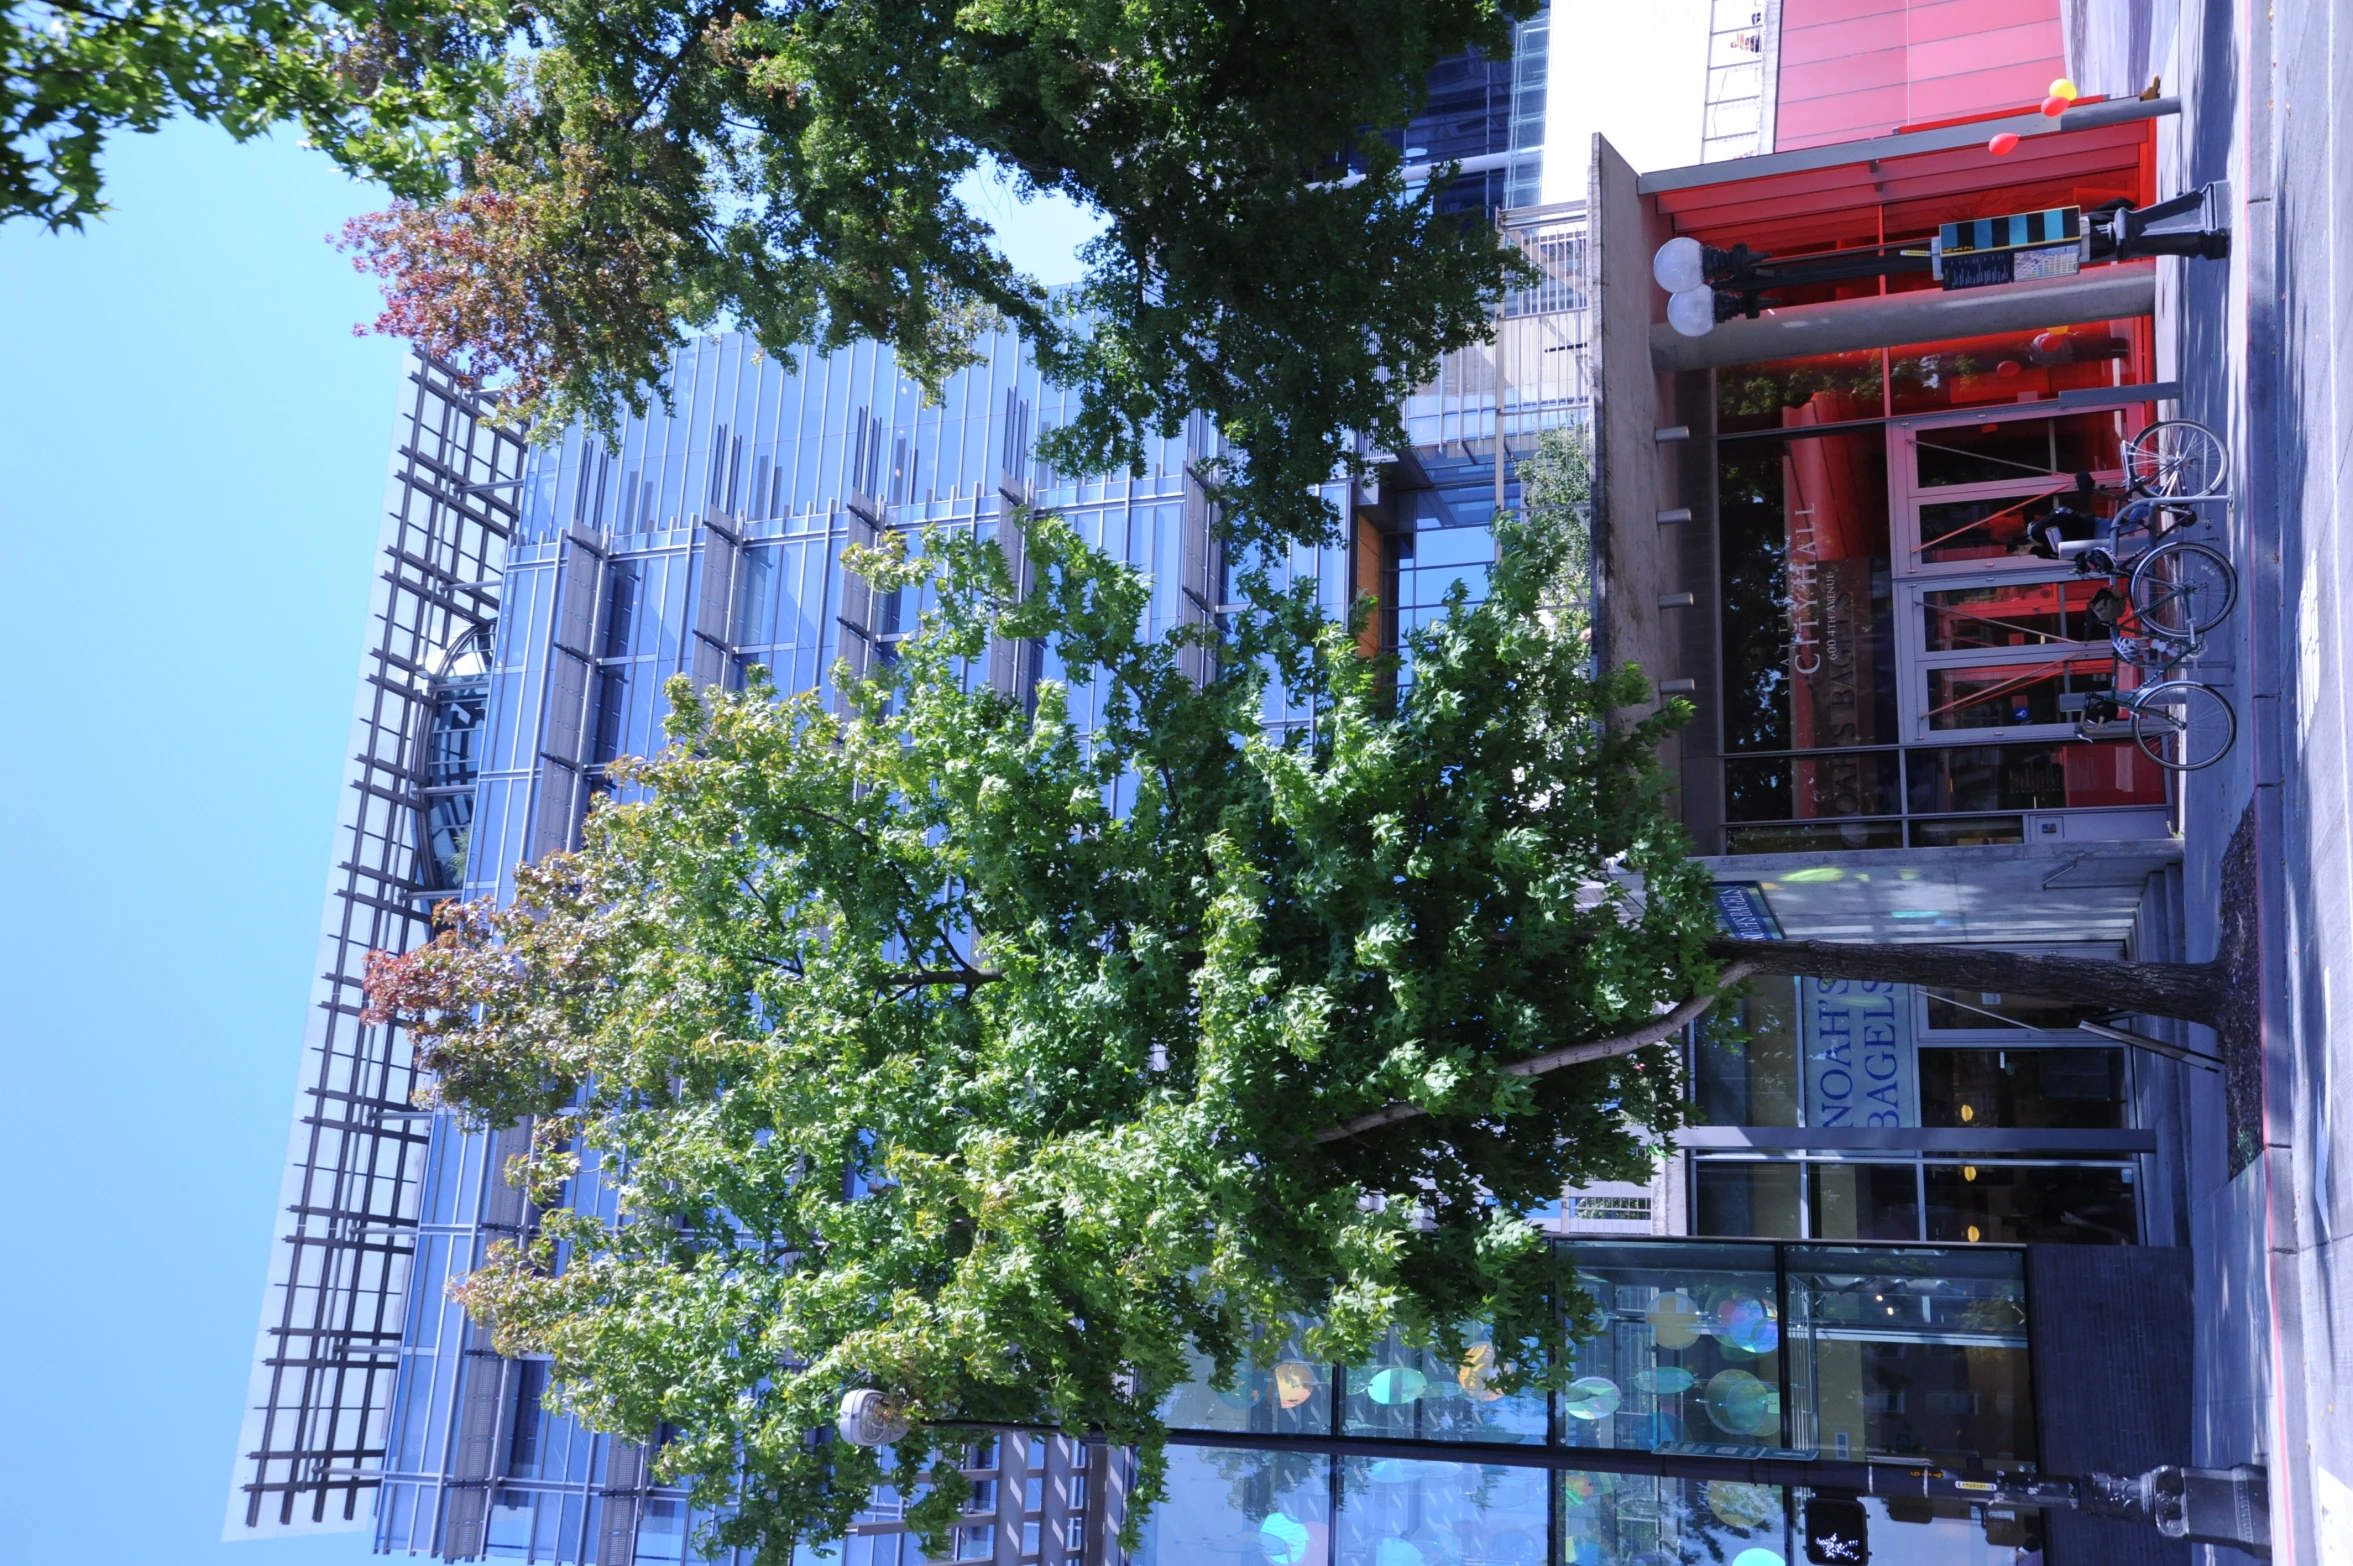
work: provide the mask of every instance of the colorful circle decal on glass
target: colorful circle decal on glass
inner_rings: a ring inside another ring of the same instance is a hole
[[[1777,1391],[1744,1369],[1727,1369],[1712,1377],[1705,1388],[1704,1405],[1709,1419],[1727,1434],[1749,1436],[1762,1432],[1770,1422],[1777,1426],[1779,1409]]]
[[[1729,1481],[1710,1481],[1703,1487],[1703,1498],[1710,1511],[1727,1526],[1744,1530],[1759,1527],[1779,1517],[1782,1508],[1776,1491],[1770,1486]]]
[[[1769,1307],[1756,1297],[1734,1296],[1721,1301],[1714,1312],[1713,1334],[1724,1344],[1748,1354],[1771,1353],[1778,1345],[1778,1327]]]
[[[1775,1551],[1759,1547],[1753,1547],[1742,1551],[1732,1559],[1731,1566],[1788,1566],[1784,1557]]]
[[[1597,1421],[1614,1413],[1622,1403],[1622,1393],[1616,1384],[1606,1377],[1588,1376],[1573,1381],[1562,1393],[1562,1410],[1570,1417],[1590,1421]]]
[[[1300,1407],[1316,1394],[1318,1378],[1314,1367],[1302,1361],[1286,1360],[1273,1366],[1272,1377],[1278,1403],[1285,1410]]]
[[[1702,1329],[1700,1312],[1690,1297],[1678,1291],[1660,1295],[1650,1306],[1647,1316],[1657,1347],[1673,1350],[1686,1348],[1696,1341]]]
[[[1306,1524],[1278,1511],[1267,1517],[1260,1526],[1260,1541],[1262,1549],[1271,1566],[1302,1566],[1308,1555],[1311,1536]]]
[[[1480,1343],[1469,1346],[1457,1373],[1458,1383],[1469,1396],[1483,1402],[1496,1401],[1504,1395],[1492,1385],[1498,1371],[1495,1350],[1491,1343]]]
[[[1421,1371],[1408,1367],[1393,1367],[1380,1370],[1371,1377],[1366,1391],[1373,1401],[1384,1406],[1401,1406],[1420,1400],[1427,1388],[1427,1378]]]
[[[1425,1566],[1426,1558],[1421,1550],[1405,1539],[1392,1537],[1381,1540],[1376,1549],[1374,1566]]]
[[[1659,1396],[1674,1396],[1689,1390],[1697,1380],[1691,1371],[1679,1365],[1663,1365],[1639,1371],[1634,1379],[1638,1389]]]

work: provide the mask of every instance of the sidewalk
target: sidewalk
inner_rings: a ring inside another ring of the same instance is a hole
[[[2168,193],[2227,178],[2238,204],[2231,262],[2168,262],[2159,289],[2160,364],[2183,385],[2181,413],[2223,432],[2237,459],[2237,495],[2225,541],[2242,576],[2240,608],[2199,675],[2224,691],[2240,715],[2240,744],[2224,763],[2187,779],[2184,877],[2190,957],[2214,956],[2238,917],[2257,957],[2261,1000],[2246,1030],[2224,1030],[2232,1091],[2211,1085],[2194,1106],[2190,1178],[2196,1271],[2198,1459],[2210,1464],[2261,1460],[2271,1471],[2275,1561],[2353,1566],[2353,1403],[2338,1416],[2339,1388],[2353,1390],[2353,1199],[2335,1101],[2353,1090],[2353,857],[2346,838],[2349,744],[2344,600],[2348,591],[2346,483],[2353,450],[2353,22],[2341,0],[2182,0],[2166,89],[2181,94],[2185,112],[2163,140],[2160,187]]]

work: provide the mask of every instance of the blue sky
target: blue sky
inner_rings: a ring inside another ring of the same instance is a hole
[[[107,163],[114,215],[79,236],[0,228],[0,733],[9,739],[0,790],[0,1058],[12,1096],[0,1154],[0,1491],[8,1560],[295,1566],[367,1560],[363,1535],[226,1546],[219,1539],[283,1156],[365,611],[400,358],[397,344],[351,333],[375,308],[372,288],[323,242],[344,218],[382,203],[288,139],[239,147],[209,129],[178,126],[118,142]],[[1069,208],[1021,211],[1003,194],[976,193],[1018,262],[1060,282],[1087,223]]]

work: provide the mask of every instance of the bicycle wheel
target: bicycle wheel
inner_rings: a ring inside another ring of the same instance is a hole
[[[2206,426],[2190,420],[2167,420],[2150,424],[2127,441],[2123,453],[2128,484],[2135,494],[2176,498],[2197,498],[2220,494],[2227,478],[2228,454],[2220,438]]]
[[[2138,747],[2162,768],[2184,772],[2202,769],[2220,760],[2235,744],[2236,716],[2226,699],[2211,687],[2197,681],[2177,680],[2146,687],[2130,696],[2132,733]]]
[[[2158,545],[2133,564],[2127,592],[2138,622],[2153,634],[2188,640],[2221,624],[2235,604],[2238,585],[2235,570],[2220,552],[2206,545],[2177,540]]]

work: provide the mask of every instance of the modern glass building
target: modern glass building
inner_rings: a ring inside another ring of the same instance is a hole
[[[629,421],[612,449],[578,431],[529,452],[433,365],[415,366],[399,432],[345,824],[267,1312],[229,1515],[231,1536],[347,1527],[390,1554],[612,1563],[695,1559],[687,1498],[653,1482],[648,1451],[547,1412],[545,1363],[501,1358],[445,1287],[539,1217],[501,1174],[530,1127],[479,1137],[415,1112],[403,1041],[357,1023],[364,953],[415,945],[438,897],[509,895],[515,866],[572,844],[612,760],[660,746],[666,679],[736,687],[753,664],[796,691],[885,657],[922,608],[842,569],[844,547],[931,525],[993,537],[1012,506],[1050,507],[1152,577],[1154,628],[1216,620],[1228,580],[1197,466],[1220,453],[1203,420],[1150,446],[1141,475],[1059,474],[1033,455],[1071,403],[1005,334],[930,407],[876,345],[776,362],[740,336],[700,340],[673,362],[672,412]],[[1559,1397],[1496,1396],[1481,1368],[1393,1348],[1365,1366],[1315,1365],[1271,1344],[1231,1393],[1195,1383],[1171,1399],[1172,1485],[1133,1562],[1362,1566],[1783,1566],[1802,1555],[1809,1494],[1723,1465],[1784,1458],[2072,1470],[2147,1466],[2117,1436],[2136,1368],[2172,1349],[2162,1320],[2137,1337],[2063,1308],[2102,1289],[2170,1299],[2160,1251],[2181,1219],[2169,1163],[2179,1072],[2075,1030],[2081,1018],[2029,998],[1760,984],[1741,1022],[1689,1040],[1694,1122],[1652,1184],[1568,1192],[1546,1217],[1608,1319]],[[1879,648],[1898,625],[1981,623],[1928,597],[1956,582],[2016,618],[2048,584],[1979,565],[1897,586],[1889,522],[1947,495],[1868,496],[1895,398],[1934,392],[1880,351],[1862,368],[1763,365],[1691,382],[1625,369],[1624,286],[1597,304],[1600,282],[1648,268],[1596,243],[1623,214],[1525,206],[1540,165],[1546,18],[1536,16],[1511,62],[1451,61],[1400,146],[1413,161],[1462,160],[1449,204],[1494,209],[1544,278],[1506,301],[1496,344],[1454,355],[1406,401],[1407,446],[1324,491],[1342,526],[1283,565],[1335,614],[1372,591],[1391,646],[1493,560],[1492,518],[1517,500],[1516,464],[1544,428],[1586,427],[1597,445],[1604,652],[1636,658],[1701,705],[1703,733],[1675,753],[1685,811],[1739,918],[1795,933],[2150,945],[2166,938],[2164,796],[2133,772],[2011,757],[2051,737],[1926,733],[1895,681],[1978,660],[1868,657],[1867,703],[1815,693],[1772,628]],[[977,1494],[952,1553],[1005,1566],[1114,1566],[1130,1470],[1123,1454],[1067,1436],[1009,1432],[968,1454]],[[2097,1537],[1997,1507],[1863,1502],[1894,1559],[2000,1566],[2106,1561]],[[2021,462],[2025,434],[2069,440],[2067,417],[2124,418],[2141,362],[2128,329],[2122,357],[2071,357],[2065,410],[1967,402],[1960,358],[1937,362],[1962,462]],[[831,1559],[845,1566],[917,1566],[898,1497],[884,1489]],[[2042,820],[2109,822],[2089,875],[2024,837]],[[1048,648],[996,645],[986,674],[1009,692],[1056,673]],[[1851,590],[1792,610],[1782,569],[1806,550]],[[1706,491],[1661,492],[1660,461],[1711,476]],[[1975,855],[1965,876],[1948,860],[1867,858],[1917,847]],[[1989,920],[1986,886],[2036,889]],[[1830,497],[1863,520],[1799,525]],[[1606,204],[1624,196],[1604,154],[1594,185]],[[2003,660],[2067,666],[2040,643]],[[1266,723],[1313,721],[1271,696]],[[589,1171],[574,1200],[609,1201]]]

